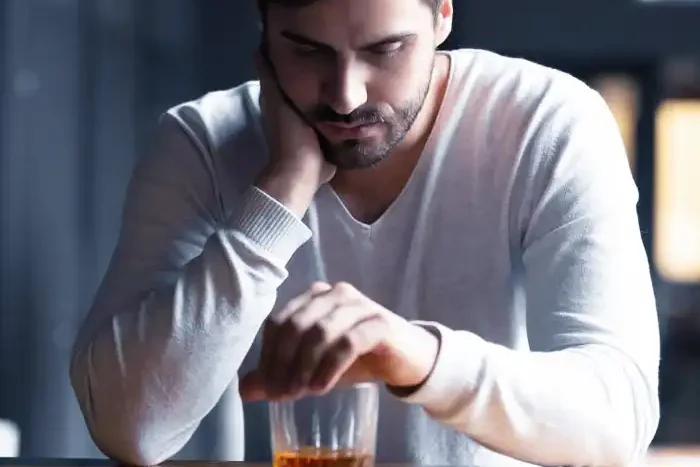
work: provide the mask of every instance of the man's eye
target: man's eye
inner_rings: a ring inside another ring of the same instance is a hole
[[[299,56],[303,56],[306,57],[321,54],[320,50],[314,47],[310,46],[298,46],[294,48],[294,53]]]
[[[383,55],[390,56],[400,51],[403,47],[403,43],[399,42],[393,42],[395,43],[390,43],[375,47],[371,49],[371,52],[379,55]]]

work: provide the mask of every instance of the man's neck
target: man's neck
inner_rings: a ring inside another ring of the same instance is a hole
[[[409,132],[399,146],[393,150],[391,155],[374,167],[367,169],[338,171],[331,182],[331,186],[344,203],[349,212],[359,221],[369,223],[376,221],[383,214],[399,195],[408,181],[420,158],[434,125],[446,91],[450,66],[450,58],[445,54],[437,54],[430,88],[423,107]]]

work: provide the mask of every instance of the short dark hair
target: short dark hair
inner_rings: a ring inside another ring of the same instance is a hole
[[[257,0],[259,9],[260,9],[261,13],[264,13],[270,4],[276,4],[284,6],[293,7],[299,7],[309,5],[319,0]],[[429,6],[436,15],[441,5],[443,0],[420,0]]]

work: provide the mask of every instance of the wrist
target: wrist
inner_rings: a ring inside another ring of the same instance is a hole
[[[401,380],[400,384],[387,384],[387,388],[395,395],[399,397],[406,397],[420,389],[430,377],[435,367],[440,350],[441,344],[439,335],[422,326],[411,323],[407,323],[410,327],[410,331],[405,334],[406,343],[412,346],[413,350],[410,355],[405,355],[406,361],[410,369]]]
[[[303,217],[319,187],[318,178],[302,170],[284,170],[280,168],[272,167],[267,167],[260,175],[255,184],[258,188],[279,202],[293,213],[299,218]]]

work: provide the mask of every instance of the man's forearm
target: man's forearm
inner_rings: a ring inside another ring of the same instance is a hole
[[[128,276],[127,271],[117,269],[108,274],[105,289],[94,305],[94,317],[82,332],[75,349],[71,367],[71,377],[88,425],[98,445],[107,455],[132,464],[155,464],[167,459],[182,448],[203,418],[213,407],[234,378],[262,323],[274,305],[277,289],[286,276],[285,264],[291,255],[309,237],[308,229],[272,199],[253,189],[237,219],[230,229],[219,230],[210,237],[201,254],[183,267],[174,283],[153,289],[120,304],[117,291],[123,281],[139,281],[152,284],[153,278]]]
[[[647,449],[658,423],[658,400],[653,375],[644,374],[631,358],[618,350],[604,345],[583,346],[550,353],[520,352],[486,342],[469,332],[451,330],[436,324],[442,335],[441,354],[430,378],[419,391],[403,399],[407,402],[421,404],[431,416],[467,434],[483,445],[499,453],[538,465],[625,465]]]

